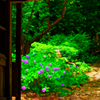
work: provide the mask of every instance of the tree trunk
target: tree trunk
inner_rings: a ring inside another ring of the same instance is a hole
[[[25,47],[25,44],[22,45],[22,48],[21,55],[25,55],[30,53],[30,47],[31,45],[27,43]]]

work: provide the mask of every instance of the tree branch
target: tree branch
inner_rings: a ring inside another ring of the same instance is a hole
[[[62,15],[53,23],[43,32],[41,33],[33,39],[30,41],[26,40],[26,38],[24,38],[28,43],[30,46],[31,44],[32,43],[38,39],[42,36],[46,34],[53,26],[63,19],[64,15],[66,11],[66,3],[69,1],[65,0],[64,2],[64,6],[62,11]]]
[[[29,18],[28,23],[26,29],[25,34],[25,36],[28,28],[28,26],[29,25],[32,15],[34,10],[32,8],[31,14]],[[36,2],[36,0],[34,4],[35,6]]]

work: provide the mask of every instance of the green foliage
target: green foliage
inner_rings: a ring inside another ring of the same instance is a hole
[[[84,31],[82,33],[86,32],[86,33],[90,35],[91,37],[95,35],[95,30],[100,31],[99,25],[100,23],[98,17],[99,19],[99,12],[100,2],[99,2],[96,0],[89,1],[85,0],[84,2],[79,0],[78,1],[74,0],[75,1],[69,0],[68,1],[68,3],[66,5],[67,9],[63,19],[58,23],[51,29],[50,30],[51,32],[49,33],[54,34],[59,34],[64,33],[66,35],[70,35],[68,34],[74,33],[76,34],[80,32],[80,31]],[[56,1],[50,1],[50,5],[49,3],[50,9],[50,15],[47,11],[47,1],[40,1],[36,2],[36,4],[34,7],[34,1],[25,3],[23,3],[23,9],[22,16],[23,14],[22,25],[22,33],[24,34],[28,21],[28,19],[31,13],[32,9],[34,9],[34,10],[31,21],[30,22],[27,32],[28,34],[26,36],[28,40],[30,40],[36,37],[38,34],[39,33],[43,32],[47,27],[47,19],[50,18],[50,23],[54,22],[61,14],[63,6],[63,0],[60,0]],[[16,23],[16,4],[13,4],[12,8],[12,28],[13,44],[13,48],[15,48],[14,43],[15,45],[15,43]],[[42,27],[40,23],[42,20],[43,22]],[[41,19],[45,18],[44,21]],[[31,34],[30,32],[31,30]],[[93,4],[95,5],[92,5]],[[96,6],[98,7],[95,7]],[[13,50],[14,52],[14,49]]]
[[[76,68],[75,64],[70,67],[69,67],[68,63],[66,66],[66,62],[68,62],[67,58],[63,57],[62,59],[60,58],[58,59],[52,56],[49,55],[52,55],[53,51],[48,55],[48,52],[44,53],[46,52],[40,52],[36,53],[35,51],[35,55],[32,54],[32,50],[31,53],[27,54],[31,57],[29,59],[25,57],[27,56],[22,56],[22,60],[23,60],[21,64],[21,86],[25,86],[26,88],[25,92],[26,91],[27,91],[31,89],[37,93],[42,94],[41,89],[45,87],[50,90],[47,91],[50,92],[50,91],[54,92],[58,92],[60,88],[60,90],[61,93],[65,93],[61,89],[62,88],[61,83],[65,82],[64,83],[64,87],[66,87],[65,83],[66,85],[67,83],[67,88],[68,86],[70,87],[74,85],[79,86],[80,83],[86,82],[86,81],[89,77],[83,74],[84,75],[79,75],[83,72],[88,70],[89,69],[84,70],[82,69],[87,68],[89,67],[85,64],[80,65],[83,67]],[[37,47],[38,49],[39,51],[39,49],[38,46],[39,47],[43,50],[40,46],[41,46],[46,49],[46,47],[39,43],[35,43],[31,45],[34,47]],[[50,69],[50,71],[48,72],[46,72],[44,66],[46,66],[50,63],[53,65],[49,67]],[[55,74],[52,74],[52,68],[54,67],[56,66],[60,69],[59,71],[55,71]],[[62,72],[62,70],[63,72],[65,68],[64,66],[68,67],[69,68],[70,68],[70,72],[66,72],[68,71],[66,70],[65,69],[66,73],[64,75]],[[43,74],[38,75],[37,73],[41,68],[44,72]],[[33,85],[34,78],[35,79],[37,79],[37,81],[36,85]],[[27,59],[29,62],[28,64],[24,64],[24,62],[23,61]],[[52,76],[50,78],[46,76],[49,74]],[[43,58],[43,55],[46,55],[46,58]],[[59,77],[63,74],[63,77],[61,78]],[[67,93],[65,95],[68,95],[69,91],[67,91]],[[23,75],[25,78],[26,79],[22,79]],[[34,59],[37,62],[35,63],[34,64]],[[39,65],[39,63],[41,63],[44,65]],[[78,70],[81,73],[77,73]],[[56,80],[56,78],[59,78],[59,80]],[[13,57],[14,59],[14,55],[12,55]],[[25,70],[28,69],[28,71]],[[60,46],[59,49],[61,48]],[[61,61],[64,60],[66,61]],[[62,68],[60,67],[63,66]],[[55,88],[58,87],[59,87],[59,88]],[[81,81],[80,79],[81,77]],[[65,94],[61,94],[63,95]],[[49,49],[48,50],[49,52]],[[41,67],[42,66],[44,67]]]
[[[78,56],[78,54],[79,51],[78,50],[72,47],[64,46],[59,46],[59,49],[61,53],[62,57],[65,57],[69,60],[71,60],[76,59],[74,58]]]
[[[61,64],[60,62],[62,61],[57,62],[56,63],[55,58],[49,58],[48,54],[47,56],[46,54],[46,58],[43,58],[43,56],[40,52],[39,54],[37,53],[34,55],[33,56],[31,52],[29,55],[30,57],[31,58],[27,59],[29,62],[28,64],[24,64],[24,62],[21,63],[21,76],[22,74],[21,81],[21,86],[25,86],[27,91],[31,89],[37,93],[42,94],[41,89],[45,87],[50,90],[47,91],[50,92],[58,92],[60,88],[60,93],[61,92],[64,93],[64,90],[61,90],[62,88],[61,83],[64,83],[64,86],[62,87],[66,87],[66,85],[70,87],[74,85],[78,86],[79,86],[80,83],[86,82],[86,81],[89,77],[83,74],[81,76],[82,69],[80,69],[80,73],[78,75],[77,72],[79,69],[74,66],[76,65],[74,65],[70,68],[70,72],[66,72],[68,71],[66,69],[64,74],[63,71],[64,71],[64,67],[63,69],[60,68]],[[45,70],[44,66],[46,66],[50,63],[52,63],[52,66],[49,67],[49,71],[48,72],[46,71]],[[54,74],[52,74],[52,69],[55,65],[56,66],[59,68],[59,71],[54,71]],[[40,75],[36,73],[41,69],[44,71]],[[37,79],[36,85],[33,84],[34,79]],[[72,93],[68,91],[67,90],[65,95],[68,95],[68,93]],[[26,57],[24,56],[23,56],[22,60],[26,60]],[[52,75],[50,76],[52,77],[47,77],[48,74]],[[22,79],[23,75],[25,78],[26,79]],[[74,72],[76,72],[76,76],[75,74],[73,75]],[[42,63],[42,65],[39,65],[39,63]],[[35,59],[36,63],[33,62]],[[55,78],[59,78],[58,80]],[[28,71],[25,70],[28,69]],[[60,76],[62,75],[63,77]],[[33,73],[34,71],[34,75]],[[81,82],[80,80],[81,78]],[[44,67],[41,67],[42,66]],[[77,82],[77,85],[76,84]]]
[[[67,38],[67,42],[62,43],[61,45],[66,46],[72,47],[78,50],[78,54],[79,58],[82,58],[81,62],[82,61],[87,61],[85,60],[87,59],[82,59],[85,57],[86,58],[87,54],[86,52],[89,50],[90,50],[91,44],[90,36],[88,34],[82,33],[84,34],[78,33],[80,34],[72,34],[74,35],[70,34]],[[72,52],[71,54],[73,54]],[[74,51],[73,50],[73,52],[74,52]],[[88,53],[88,55],[89,55],[89,54]]]
[[[55,49],[56,51],[56,46],[53,46],[49,44],[49,45],[44,44],[35,42],[32,44],[31,45],[31,49],[30,50],[31,52],[36,51],[34,52],[40,53],[40,51],[43,55],[43,53],[47,54],[45,53],[49,54],[49,52],[51,56],[52,54],[52,58],[53,57],[57,56],[56,57],[58,56],[54,53],[56,53]],[[65,57],[69,60],[74,59],[78,54],[78,50],[72,47],[60,46],[59,45],[59,49],[61,53],[62,57]]]
[[[47,2],[43,1],[37,1],[35,5],[34,6],[34,1],[29,2],[23,3],[22,16],[22,33],[29,41],[36,37],[36,36],[47,28],[47,18],[44,17],[48,17],[49,19],[50,14],[46,11],[48,11],[47,5]],[[12,38],[13,42],[12,40],[13,46],[12,44],[13,48],[12,52],[14,52],[15,46],[17,45],[13,45],[17,42],[15,41],[16,37],[16,4],[12,4]],[[31,14],[32,9],[35,11],[33,12],[31,20],[29,25],[28,28],[27,33],[29,33],[25,35],[24,33],[25,33],[28,22],[28,20]],[[45,18],[45,19],[42,26],[40,25],[41,21],[43,18],[44,18]],[[31,35],[30,33],[31,30]]]
[[[46,53],[44,54],[49,54],[50,53],[55,54],[55,52],[56,46],[48,45],[41,43],[35,42],[31,44],[31,47],[30,52],[36,51],[34,52],[40,53],[41,52],[42,54]],[[54,56],[55,56],[55,55],[54,54]]]
[[[98,56],[91,55],[87,52],[90,48],[90,46],[96,48],[94,45],[96,44],[91,40],[95,34],[95,30],[97,30],[98,35],[100,31],[99,25],[100,26],[99,16],[100,16],[99,10],[100,6],[100,1],[94,0],[89,1],[85,0],[84,1],[76,0],[68,0],[68,2],[66,5],[66,12],[63,19],[52,28],[50,30],[50,34],[54,35],[50,37],[49,41],[45,40],[46,39],[48,38],[46,33],[44,40],[41,38],[40,43],[35,42],[31,44],[30,55],[29,53],[30,58],[28,64],[21,63],[21,70],[22,76],[25,76],[25,80],[21,79],[21,86],[24,85],[26,86],[26,90],[30,90],[30,89],[34,90],[39,93],[42,93],[41,90],[44,87],[48,89],[51,91],[59,92],[59,91],[56,87],[62,88],[61,83],[67,84],[68,85],[64,87],[70,87],[74,85],[76,86],[80,86],[80,83],[88,81],[86,80],[90,78],[84,74],[85,70],[86,72],[90,71],[91,67],[90,67],[86,64],[79,62],[75,62],[79,67],[76,68],[75,64],[70,67],[70,64],[68,64],[68,61],[71,60],[78,58],[78,60],[88,62],[92,62],[97,60]],[[63,0],[54,1],[50,1],[49,7],[50,13],[48,13],[47,2],[47,0],[45,1],[37,1],[35,6],[34,1],[25,3],[23,3],[23,9],[22,16],[23,14],[22,23],[22,33],[29,41],[36,37],[39,34],[47,29],[47,19],[51,18],[50,19],[50,24],[60,17],[62,12],[62,9],[64,4]],[[12,51],[12,55],[13,61],[17,60],[15,59],[16,55],[14,53],[17,51],[14,51],[16,46],[15,44],[16,34],[16,15],[16,4],[13,4],[12,9],[12,37],[13,41],[12,42],[13,46]],[[52,66],[50,66],[50,71],[52,70],[51,68],[56,66],[59,67],[60,71],[56,72],[56,76],[53,75],[51,78],[47,78],[47,74],[51,74],[51,72],[46,72],[41,75],[38,75],[37,72],[41,69],[45,70],[43,67],[39,66],[39,63],[43,63],[43,66],[48,66],[48,63],[52,63]],[[30,16],[32,9],[34,10],[29,26],[27,32],[26,36],[24,35],[26,27],[28,23],[28,19]],[[57,58],[56,54],[55,53],[56,46],[58,47],[61,53],[62,57],[63,58]],[[60,76],[65,69],[65,67],[66,67],[70,68],[70,72],[66,70],[66,71],[61,80]],[[33,51],[38,53],[35,57],[31,54]],[[33,83],[34,79],[37,79],[37,83],[35,86]],[[46,55],[47,59],[43,59],[43,55]],[[22,55],[24,61],[26,57]],[[30,70],[26,73],[26,68]],[[60,78],[58,79],[60,80],[55,80],[56,77]],[[63,94],[59,94],[64,97],[64,92]],[[35,59],[37,63],[32,62],[34,61]],[[41,22],[43,22],[42,24],[41,26]],[[66,96],[68,92],[69,91],[67,91]],[[44,43],[46,44],[41,44]]]
[[[90,36],[89,35],[84,33],[83,34],[79,33],[81,34],[75,34],[77,35],[73,34],[75,35],[69,35],[67,38],[67,42],[63,43],[62,44],[62,45],[71,46],[79,50],[79,52],[83,53],[90,49],[91,39],[90,41]]]
[[[57,35],[50,36],[49,41],[48,40],[44,42],[41,43],[43,43],[50,44],[54,46],[57,46],[66,41],[67,37],[63,34],[55,34]]]

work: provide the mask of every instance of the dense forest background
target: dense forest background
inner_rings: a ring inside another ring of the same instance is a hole
[[[100,53],[99,54],[100,47],[99,43],[100,39],[99,40],[100,34],[100,27],[99,29],[100,23],[100,1],[96,0],[68,0],[68,1],[66,4],[66,11],[64,16],[62,20],[60,21],[55,25],[43,36],[36,40],[37,42],[42,43],[54,45],[59,45],[63,43],[68,41],[69,42],[71,46],[76,47],[75,43],[76,44],[78,44],[77,50],[78,49],[80,49],[79,56],[79,58],[83,58],[85,59],[80,59],[89,62],[97,59],[96,56],[98,56]],[[49,27],[51,23],[52,23],[56,20],[61,16],[64,4],[64,0],[56,0],[52,1],[48,0],[43,0],[45,1],[38,1],[34,2],[34,1],[23,3],[22,16],[22,35],[28,40],[25,42],[24,38],[23,40],[22,38],[22,48],[24,48],[25,47],[27,43],[26,42],[29,41],[30,41],[43,32]],[[12,7],[12,54],[13,52],[15,55],[16,50],[15,52],[16,44],[15,46],[16,40],[16,4],[13,4]],[[29,25],[28,23],[33,8],[33,12]],[[22,52],[22,54],[29,54],[26,52]],[[92,56],[93,58],[93,59],[91,58]],[[28,24],[28,29],[27,27]],[[87,56],[89,57],[84,57]]]

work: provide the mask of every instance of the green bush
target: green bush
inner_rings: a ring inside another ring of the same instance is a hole
[[[30,52],[34,52],[32,51],[43,54],[47,54],[50,55],[50,53],[52,57],[55,57],[56,53],[55,55],[56,51],[55,53],[56,47],[57,46],[48,45],[41,43],[35,42],[31,44]]]
[[[90,36],[84,32],[85,33],[79,34],[73,34],[72,36],[72,34],[67,37],[68,40],[66,44],[65,42],[65,45],[73,47],[77,49],[82,53],[83,53],[90,49],[91,41]]]
[[[33,52],[34,51],[38,53],[47,54],[51,55],[53,58],[56,57],[58,56],[55,54],[57,52],[55,51],[57,46],[53,46],[49,44],[49,45],[44,44],[35,42],[32,44],[31,43],[31,47],[30,51]],[[72,47],[60,46],[58,46],[59,49],[61,53],[62,57],[65,57],[69,60],[74,59],[78,54],[78,50]]]
[[[59,49],[61,53],[62,57],[66,57],[67,59],[71,61],[72,60],[74,60],[78,55],[79,50],[78,52],[78,50],[72,47],[64,46],[59,46]]]
[[[83,34],[79,33],[81,34],[70,34],[67,38],[67,42],[62,43],[61,45],[66,46],[73,47],[78,50],[79,50],[78,54],[79,58],[78,56],[79,59],[80,57],[81,61],[87,60],[84,58],[88,58],[86,57],[87,55],[87,51],[90,50],[91,42],[90,36],[89,35],[84,33]],[[88,53],[88,55],[89,55],[89,54]]]

